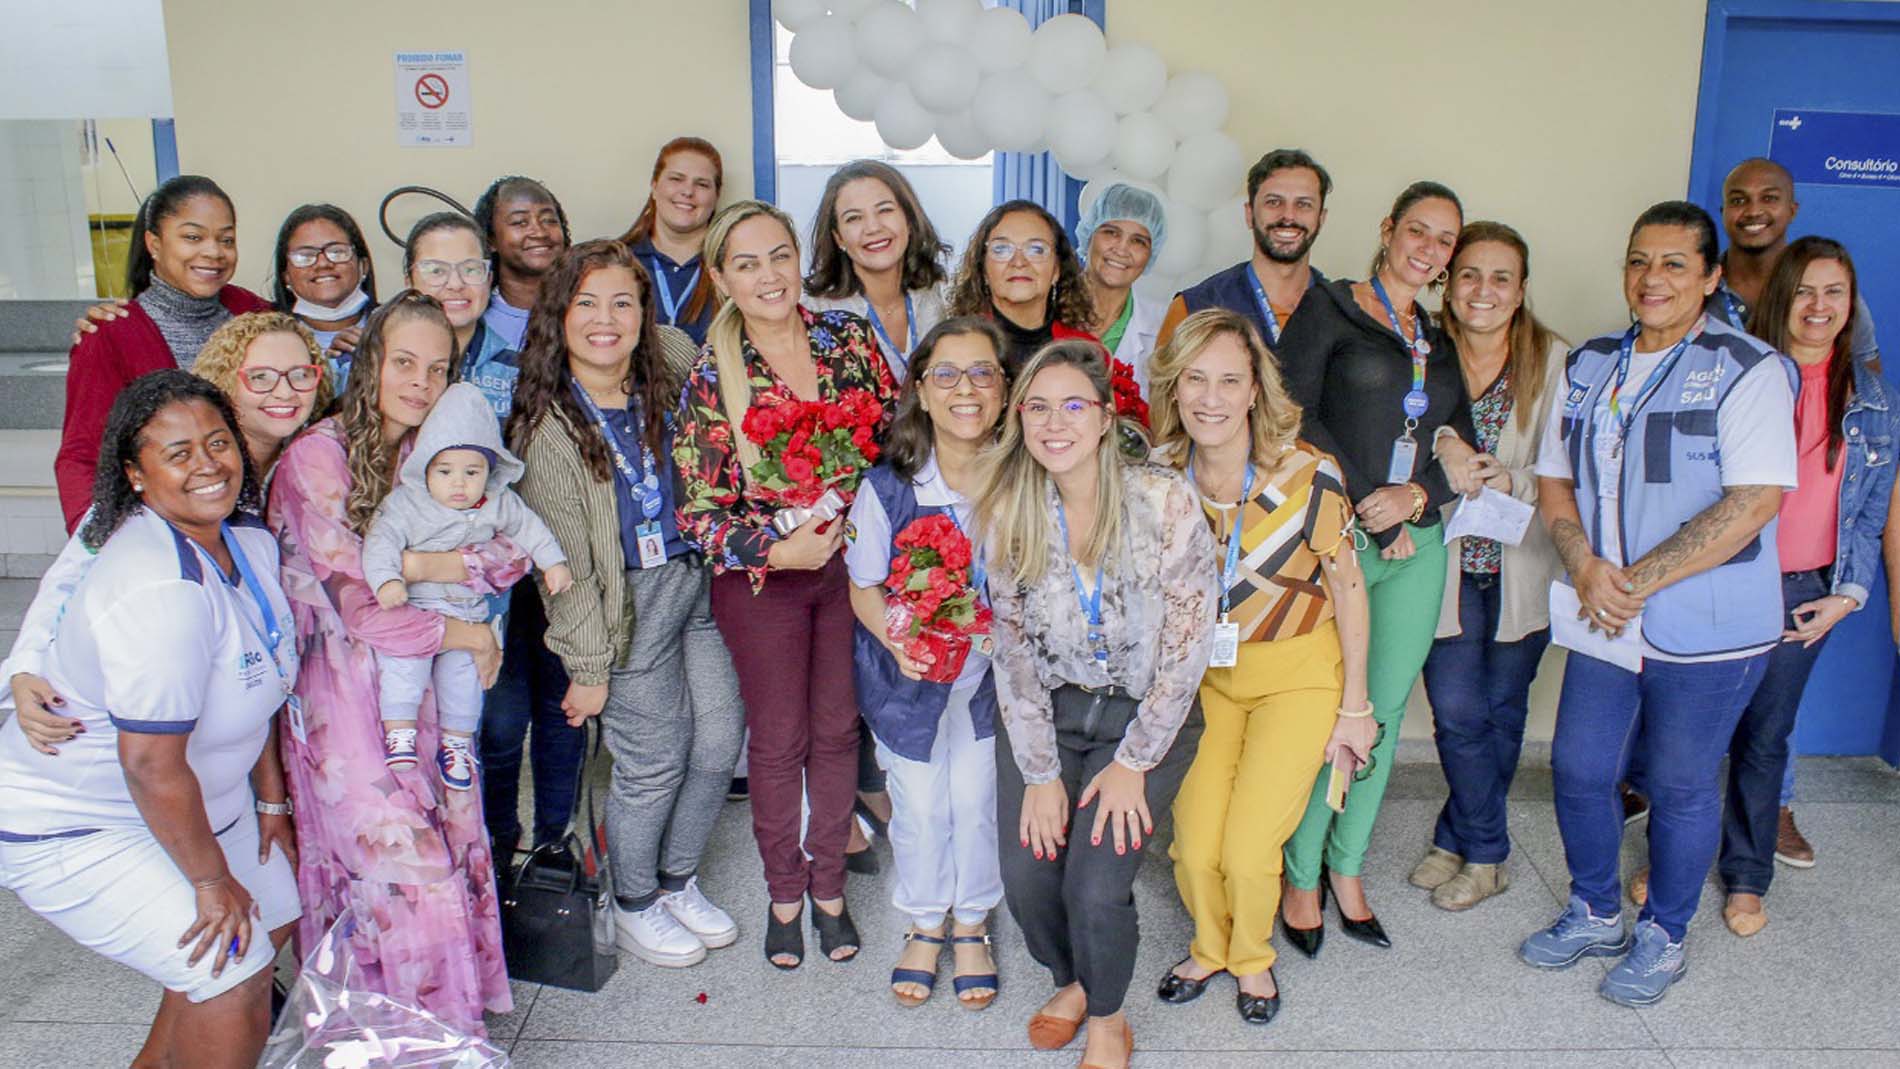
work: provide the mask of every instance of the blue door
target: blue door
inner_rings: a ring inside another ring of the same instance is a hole
[[[1795,171],[1799,211],[1789,235],[1821,234],[1843,240],[1855,258],[1862,293],[1875,315],[1890,381],[1900,374],[1900,177],[1883,178],[1881,161],[1900,162],[1900,4],[1787,0],[1709,0],[1692,163],[1690,198],[1720,217],[1722,180],[1733,164],[1751,156],[1773,157]],[[1900,763],[1900,689],[1883,577],[1867,607],[1836,626],[1807,689],[1795,740],[1798,753],[1881,754]],[[1837,132],[1839,147],[1819,145],[1811,136],[1823,129]]]

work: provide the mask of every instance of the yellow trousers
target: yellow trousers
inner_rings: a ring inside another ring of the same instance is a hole
[[[1190,953],[1202,967],[1243,976],[1266,970],[1277,958],[1270,941],[1279,903],[1283,845],[1300,824],[1334,726],[1343,686],[1342,654],[1336,627],[1329,621],[1308,635],[1271,642],[1242,643],[1235,667],[1209,669],[1199,690],[1206,724],[1197,755],[1173,804],[1175,836],[1170,852],[1179,893],[1196,926]]]

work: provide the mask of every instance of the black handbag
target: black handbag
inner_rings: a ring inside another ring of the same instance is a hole
[[[590,720],[586,727],[590,737],[579,772],[576,811],[562,840],[534,850],[511,875],[503,875],[501,916],[506,967],[511,979],[597,993],[617,969],[612,883],[603,849],[589,770],[599,749],[598,723]]]

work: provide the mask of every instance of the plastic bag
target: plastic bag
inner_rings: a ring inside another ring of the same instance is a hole
[[[508,1055],[486,1041],[454,1030],[425,1010],[367,989],[350,940],[357,922],[353,913],[345,910],[306,958],[259,1062],[259,1069],[508,1069]]]

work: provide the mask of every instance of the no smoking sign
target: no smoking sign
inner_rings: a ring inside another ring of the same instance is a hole
[[[447,81],[439,74],[429,73],[421,76],[415,83],[414,94],[418,102],[425,108],[432,110],[441,109],[450,99],[450,91]]]
[[[459,51],[400,51],[396,53],[394,90],[398,145],[422,147],[465,147],[472,143],[472,113],[467,53]]]

